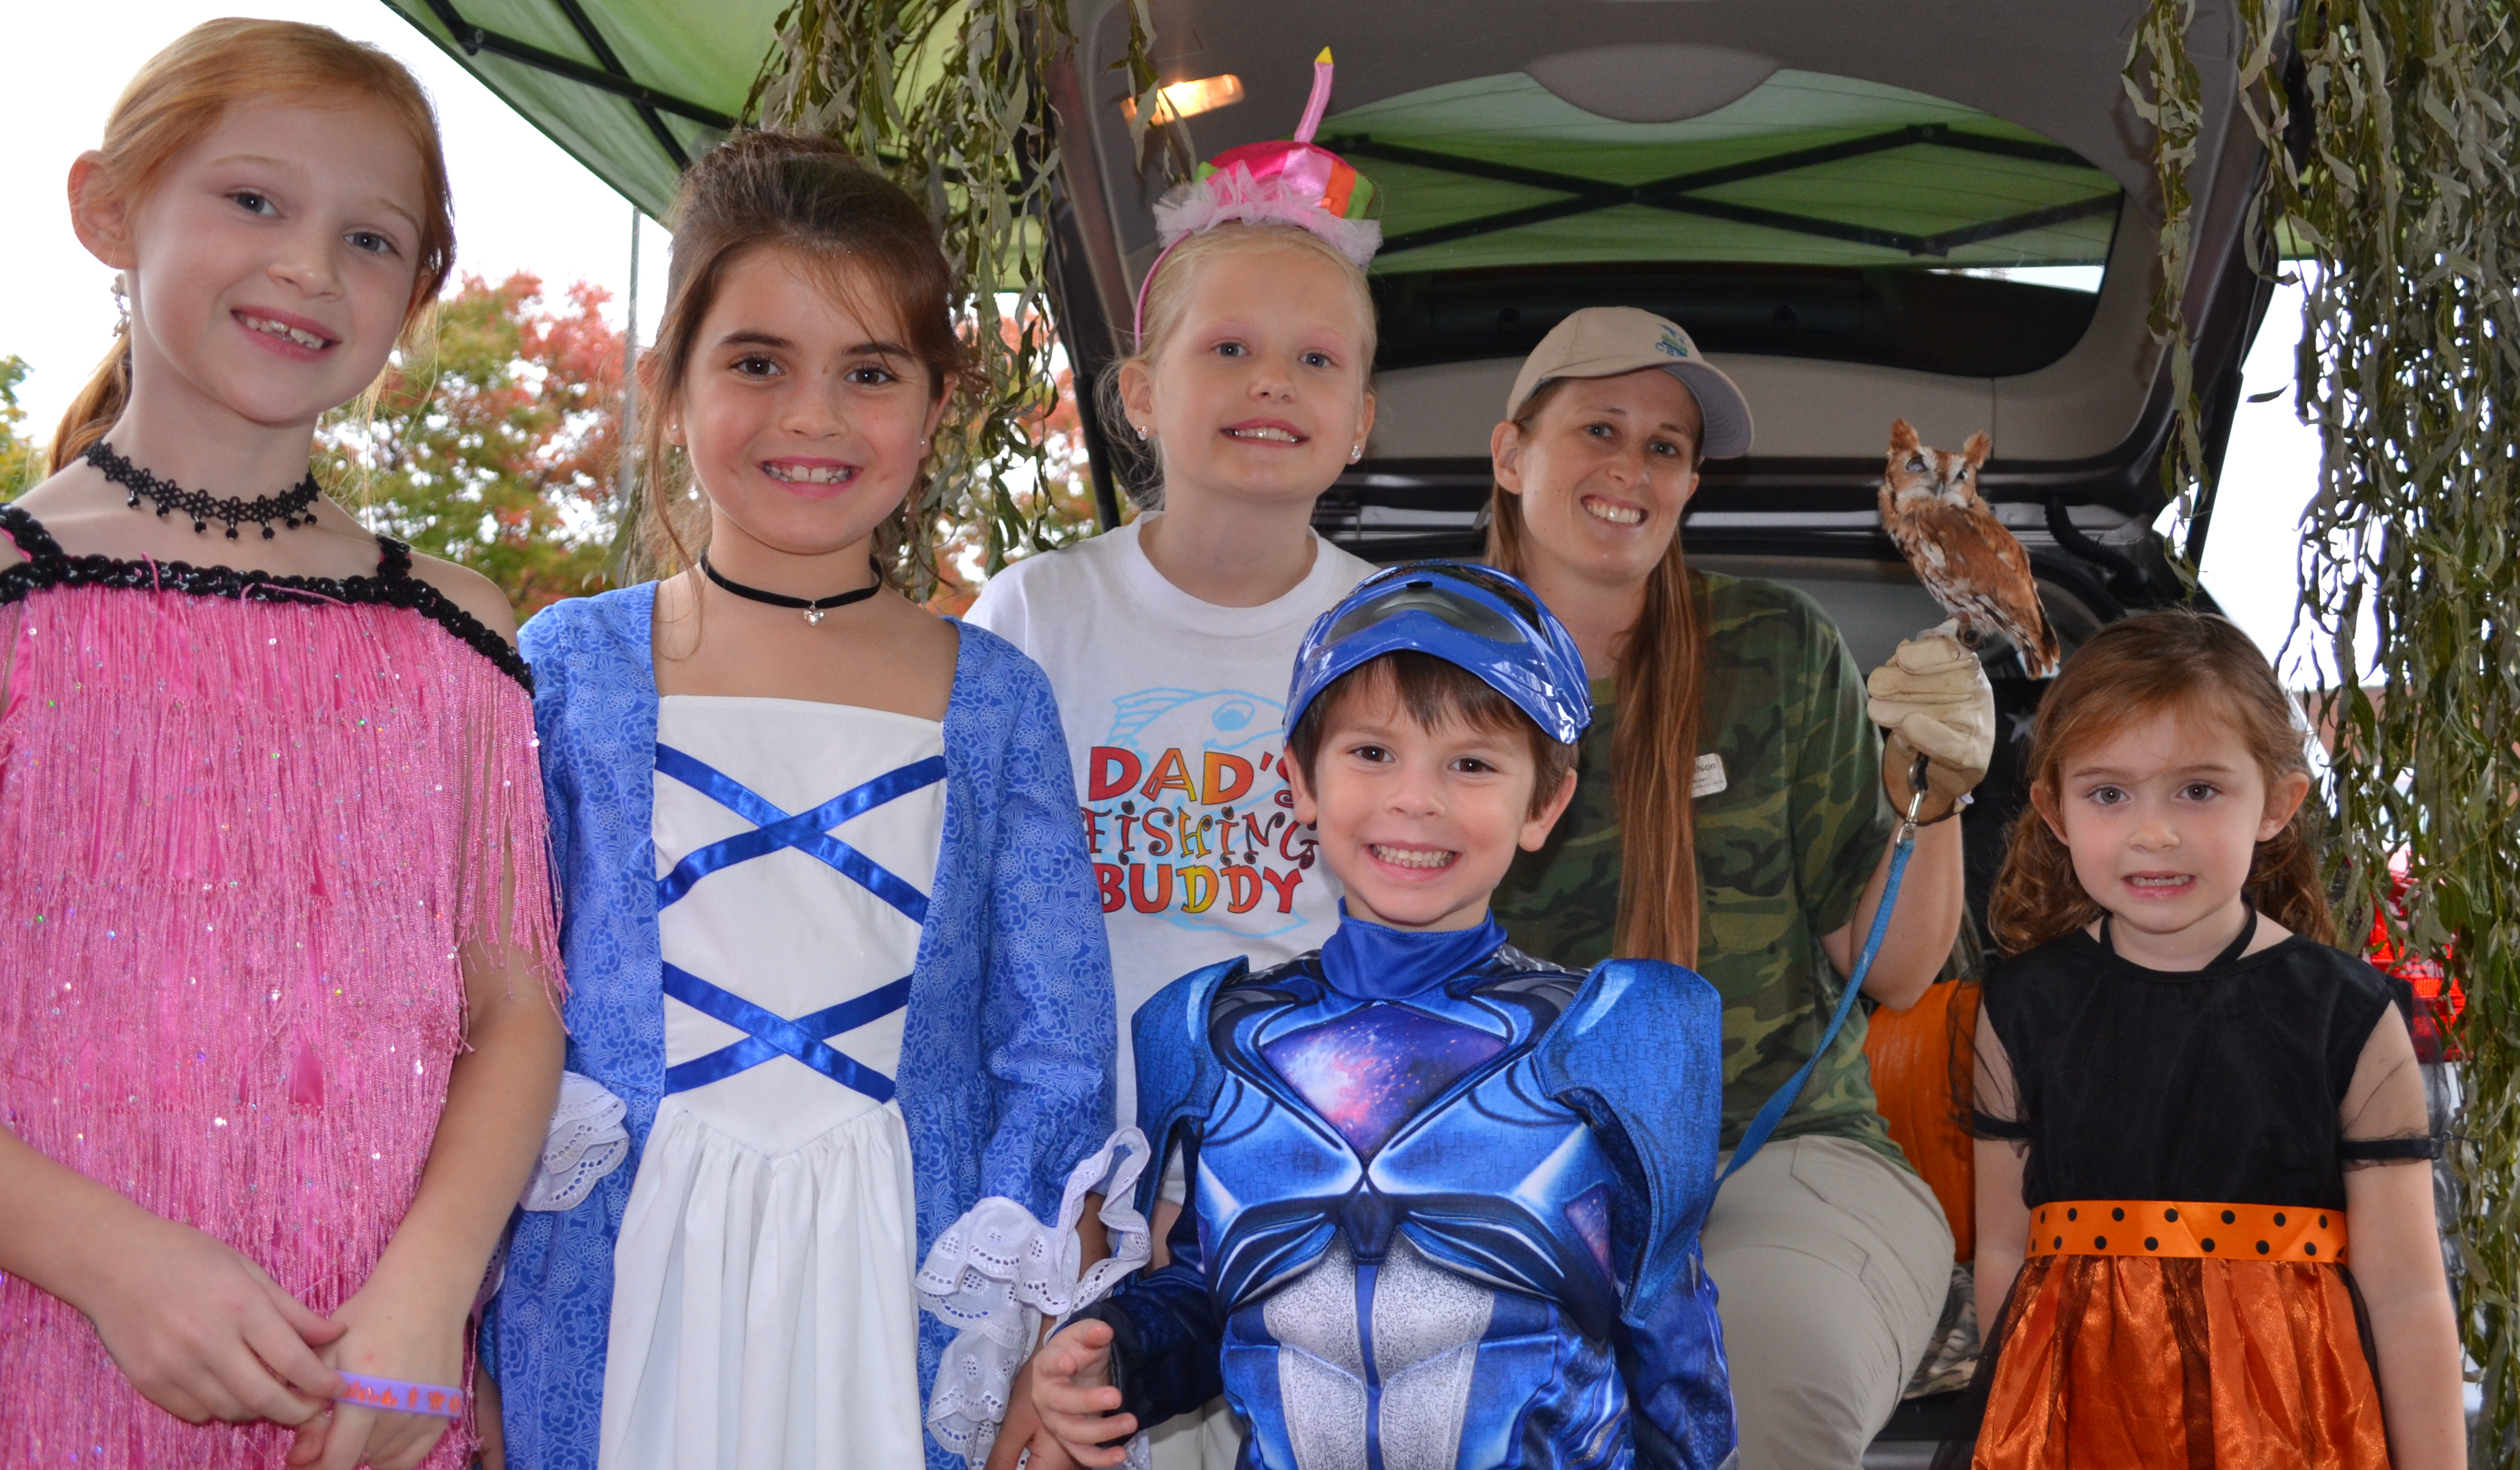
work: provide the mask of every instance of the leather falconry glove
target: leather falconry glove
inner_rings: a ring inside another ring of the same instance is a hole
[[[1900,644],[1889,661],[1872,671],[1868,680],[1869,719],[1888,733],[1881,764],[1884,788],[1896,810],[1905,814],[1912,793],[1910,784],[1915,757],[1920,753],[1930,758],[1920,823],[1929,823],[1953,816],[1984,775],[1991,761],[1994,739],[1994,694],[1978,658],[1958,641],[1955,623],[1947,622]]]

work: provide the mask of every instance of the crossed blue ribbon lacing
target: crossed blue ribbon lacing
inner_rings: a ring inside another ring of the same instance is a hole
[[[834,836],[828,829],[945,779],[946,763],[939,755],[887,772],[805,813],[792,815],[705,763],[660,742],[656,747],[655,771],[683,782],[756,824],[754,830],[706,845],[686,856],[657,884],[658,910],[670,907],[705,875],[788,847],[817,858],[919,923],[924,923],[927,900],[916,887]],[[746,1034],[745,1040],[665,1070],[665,1091],[690,1091],[785,1055],[880,1103],[894,1097],[894,1082],[826,1044],[829,1039],[872,1023],[906,1006],[911,985],[910,976],[806,1016],[787,1019],[670,963],[662,965],[664,994]]]

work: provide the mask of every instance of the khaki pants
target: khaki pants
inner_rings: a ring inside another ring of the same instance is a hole
[[[1868,1444],[1892,1413],[1935,1327],[1951,1279],[1953,1237],[1937,1201],[1922,1180],[1859,1143],[1827,1136],[1771,1141],[1720,1189],[1702,1233],[1706,1268],[1716,1284],[1739,1429],[1740,1470],[1857,1470]]]

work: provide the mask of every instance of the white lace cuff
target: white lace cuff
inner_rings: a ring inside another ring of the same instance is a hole
[[[559,1099],[539,1160],[519,1202],[523,1210],[545,1212],[566,1211],[584,1200],[599,1180],[615,1170],[627,1156],[631,1142],[622,1123],[627,1104],[590,1077],[565,1070],[562,1075]]]
[[[1020,1204],[1000,1195],[984,1198],[937,1238],[916,1278],[922,1308],[958,1329],[937,1371],[925,1423],[935,1441],[976,1465],[985,1460],[1008,1408],[1012,1380],[1032,1350],[1043,1318],[1058,1319],[1105,1295],[1119,1279],[1148,1262],[1150,1244],[1148,1223],[1132,1201],[1151,1151],[1139,1129],[1125,1127],[1070,1173],[1055,1226],[1042,1225]],[[1105,1195],[1099,1216],[1110,1238],[1112,1256],[1080,1272],[1082,1247],[1075,1230],[1089,1192]]]

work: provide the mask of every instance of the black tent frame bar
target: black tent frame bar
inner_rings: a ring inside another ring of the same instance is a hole
[[[689,164],[689,154],[658,114],[669,112],[712,128],[732,130],[738,119],[634,80],[577,0],[554,1],[602,65],[596,67],[470,22],[459,13],[453,0],[427,0],[428,7],[468,56],[487,52],[622,98],[631,104],[678,170]]]
[[[1697,191],[1913,146],[1943,147],[2055,165],[2092,168],[2087,161],[2065,148],[1957,131],[1944,124],[1921,124],[1625,187],[1552,171],[1477,159],[1358,136],[1324,142],[1344,154],[1564,194],[1567,198],[1386,238],[1379,253],[1386,255],[1631,204],[1897,250],[1915,256],[1942,256],[1962,245],[2115,210],[2118,191],[1930,235],[1919,235],[1696,198]]]

